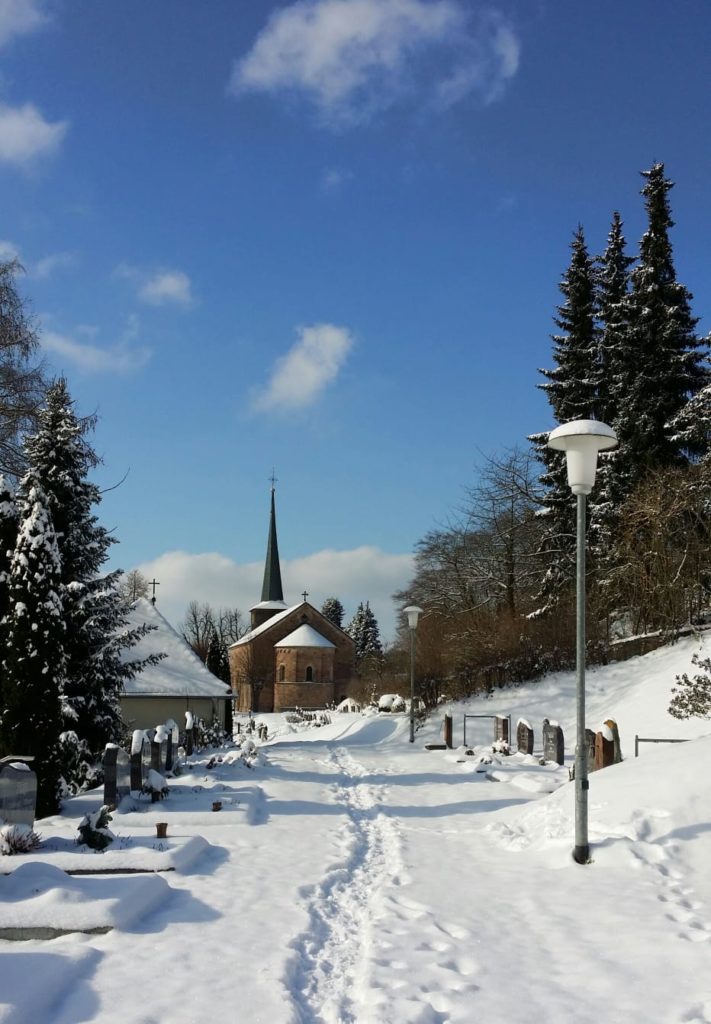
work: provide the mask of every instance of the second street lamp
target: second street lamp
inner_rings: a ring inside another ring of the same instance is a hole
[[[408,622],[410,633],[410,743],[414,743],[415,725],[415,637],[417,625],[419,617],[423,610],[420,607],[412,605],[405,608],[404,611],[408,618]]]
[[[594,487],[599,450],[610,449],[617,443],[616,434],[610,426],[594,420],[577,420],[562,425],[551,432],[547,443],[550,448],[565,451],[569,486],[577,498],[576,617],[576,689],[577,729],[575,755],[575,844],[573,855],[577,863],[584,864],[589,861],[588,821],[588,796],[587,757],[585,734],[585,543],[586,497]]]

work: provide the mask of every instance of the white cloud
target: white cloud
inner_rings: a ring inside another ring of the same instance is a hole
[[[346,551],[324,550],[293,560],[282,560],[281,565],[286,603],[297,603],[304,588],[309,592],[308,601],[319,609],[326,597],[337,596],[346,607],[346,623],[361,601],[369,601],[385,639],[392,639],[396,626],[396,611],[391,595],[409,582],[413,575],[414,557],[409,554],[391,554],[374,547],[364,546]],[[189,554],[183,551],[171,551],[138,566],[143,574],[160,582],[157,592],[158,607],[173,625],[178,627],[191,600],[210,603],[215,607],[239,607],[249,622],[248,609],[260,599],[264,562],[240,564],[218,553]]]
[[[80,341],[75,337],[45,329],[41,336],[43,347],[48,351],[68,361],[78,369],[86,373],[128,373],[142,368],[149,360],[152,354],[150,348],[135,345],[139,332],[136,320],[130,318],[128,327],[118,342],[111,346],[102,347],[92,342]],[[75,335],[94,338],[97,333],[94,328],[84,326],[76,329]]]
[[[66,269],[74,264],[76,258],[74,254],[70,252],[58,252],[60,253],[51,254],[38,260],[31,269],[31,274],[34,278],[44,280],[50,277],[58,270]]]
[[[352,179],[353,175],[350,171],[338,168],[328,168],[323,171],[321,178],[321,186],[324,191],[330,192],[337,191],[343,184]]]
[[[290,412],[303,409],[314,403],[324,389],[335,380],[347,357],[353,343],[351,333],[345,328],[326,323],[298,329],[299,339],[286,355],[277,360],[270,379],[264,391],[255,398],[254,408],[259,411],[271,411]]]
[[[5,240],[0,240],[0,261],[9,262],[16,259],[20,260],[20,252],[18,247],[12,242]]]
[[[0,161],[21,166],[29,163],[40,156],[47,156],[56,151],[66,134],[67,122],[49,123],[32,103],[26,103],[19,107],[13,107],[0,103]]]
[[[313,103],[322,122],[334,128],[367,120],[376,113],[408,98],[420,97],[440,110],[473,94],[488,102],[497,97],[517,70],[520,46],[517,37],[500,14],[490,10],[478,13],[460,0],[297,0],[273,13],[249,52],[233,65],[228,91],[235,95],[250,92],[277,94],[285,92],[305,96]]]
[[[156,306],[175,305],[185,308],[190,307],[194,302],[190,277],[181,270],[164,268],[150,271],[128,264],[121,264],[116,268],[115,275],[132,281],[136,288],[138,298],[147,304]]]
[[[17,36],[29,33],[43,26],[49,20],[42,8],[43,5],[35,0],[0,0],[0,47],[4,45]]]

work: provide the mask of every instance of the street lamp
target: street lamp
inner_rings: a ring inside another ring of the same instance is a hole
[[[424,611],[419,607],[412,605],[405,608],[404,611],[408,618],[408,623],[410,631],[410,731],[410,742],[414,744],[415,724],[415,637],[419,615]]]
[[[550,433],[547,444],[550,448],[565,451],[569,486],[577,498],[576,621],[576,674],[577,730],[575,754],[575,844],[573,856],[577,863],[584,864],[589,861],[588,823],[588,795],[587,756],[585,736],[585,539],[586,497],[594,485],[599,451],[614,447],[617,442],[616,433],[609,425],[593,420],[576,420],[559,426]]]

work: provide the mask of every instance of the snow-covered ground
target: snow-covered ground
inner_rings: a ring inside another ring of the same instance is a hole
[[[593,863],[584,867],[573,863],[573,786],[566,781],[574,743],[574,679],[569,673],[452,707],[456,744],[461,743],[462,714],[507,713],[530,721],[540,750],[542,717],[559,720],[566,733],[566,768],[560,769],[517,755],[485,765],[459,751],[424,751],[424,743],[437,740],[442,718],[430,722],[410,745],[403,715],[334,715],[332,725],[293,732],[280,716],[266,716],[275,738],[265,744],[252,771],[230,756],[208,768],[208,756],[195,757],[190,772],[172,781],[169,800],[115,814],[111,827],[136,865],[150,865],[150,849],[165,862],[168,847],[148,839],[162,819],[176,848],[197,834],[207,843],[160,875],[91,876],[92,883],[133,890],[105,934],[67,934],[49,941],[0,942],[0,1021],[4,1024],[78,1024],[87,1020],[123,1024],[195,1024],[220,1019],[278,1024],[435,1024],[503,1020],[520,1024],[711,1022],[711,727],[707,721],[677,722],[665,713],[675,674],[688,669],[699,640],[687,639],[678,645],[588,674],[588,724],[593,728],[612,715],[619,723],[625,762],[591,775],[590,822]],[[0,916],[9,917],[13,905],[37,898],[65,922],[86,905],[77,877],[52,890],[53,871],[23,859],[23,871],[0,879]],[[60,817],[37,823],[56,857],[71,856],[65,844],[81,816],[101,803],[96,793],[71,801]],[[684,744],[645,745],[634,759],[634,735],[692,739]],[[109,863],[108,853],[89,855],[92,862]],[[140,892],[145,881],[162,883]]]

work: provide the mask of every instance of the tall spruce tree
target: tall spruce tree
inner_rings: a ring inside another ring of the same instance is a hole
[[[630,315],[631,329],[626,381],[624,414],[618,417],[618,478],[626,494],[652,469],[684,463],[689,453],[671,424],[685,405],[708,381],[705,344],[696,334],[697,319],[691,313],[691,293],[677,281],[669,232],[673,225],[668,194],[674,183],[666,178],[663,163],[656,163],[650,170],[642,172],[646,182],[641,193],[645,199],[648,227],[640,243],[639,261],[631,273]]]
[[[539,370],[547,382],[538,385],[545,393],[551,406],[554,418],[558,423],[597,416],[601,366],[596,318],[595,271],[586,245],[583,230],[580,225],[572,238],[570,263],[559,286],[565,300],[559,307],[554,321],[560,332],[553,335],[555,368]],[[571,499],[564,454],[547,448],[548,432],[530,435],[537,457],[546,468],[540,479],[544,489],[544,509],[545,523],[542,547],[546,568],[539,596],[539,615],[553,607],[574,578],[575,562],[575,503]]]
[[[30,471],[23,479],[20,489],[18,533],[9,572],[8,589],[9,610],[6,617],[5,648],[2,666],[4,677],[2,711],[0,718],[0,749],[3,754],[24,754],[35,756],[34,768],[38,779],[37,816],[42,817],[58,811],[61,786],[59,738],[62,727],[62,709],[65,681],[64,643],[66,636],[61,580],[61,563],[47,498],[34,474]]]
[[[64,689],[64,729],[75,734],[81,750],[81,774],[109,741],[117,741],[121,730],[119,699],[124,682],[140,670],[140,664],[125,659],[125,651],[133,646],[145,630],[127,630],[126,606],[118,590],[120,571],[100,575],[114,540],[99,522],[93,510],[100,502],[100,491],[87,477],[99,461],[86,436],[94,424],[93,419],[79,420],[65,380],[61,377],[49,387],[36,434],[26,440],[25,450],[31,470],[45,491],[59,549],[61,587],[67,631],[65,639],[66,677]],[[70,789],[82,784],[83,778],[66,779]]]
[[[628,397],[632,376],[630,368],[633,364],[630,291],[630,269],[635,259],[627,255],[621,215],[614,212],[606,248],[599,261],[596,278],[600,377],[597,405],[598,417],[619,432],[622,419],[628,415]],[[624,491],[623,482],[617,478],[623,467],[618,446],[599,455],[595,491],[590,510],[589,541],[594,560],[600,569],[609,558],[617,522],[617,515]]]
[[[345,613],[345,609],[339,599],[335,597],[328,597],[324,602],[321,609],[322,615],[339,628],[343,628],[343,621]]]

